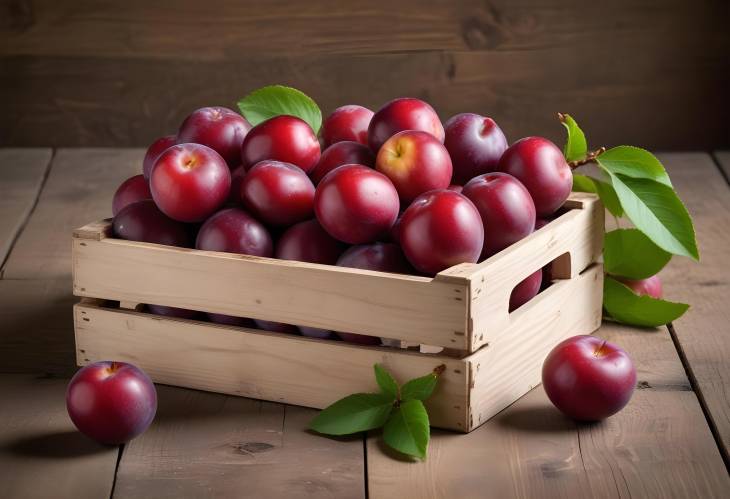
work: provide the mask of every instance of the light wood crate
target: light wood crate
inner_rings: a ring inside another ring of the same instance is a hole
[[[604,209],[594,195],[574,193],[566,204],[566,212],[540,230],[480,264],[460,264],[429,278],[181,248],[111,238],[109,221],[98,222],[76,230],[73,235],[73,293],[84,298],[73,308],[78,365],[101,360],[129,361],[145,370],[155,382],[320,408],[350,393],[376,390],[371,366],[381,362],[400,382],[425,374],[441,364],[447,367],[428,405],[432,426],[469,432],[540,383],[541,362],[552,347],[566,337],[593,332],[600,325],[603,275],[600,263],[604,229]],[[141,302],[398,339],[408,344],[444,347],[437,355],[392,347],[372,347],[147,314],[133,309]],[[550,262],[554,283],[525,305],[508,314],[509,296],[516,283]]]

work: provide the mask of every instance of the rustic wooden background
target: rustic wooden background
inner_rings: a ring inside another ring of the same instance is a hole
[[[660,149],[713,149],[730,145],[727,115],[730,108],[728,0],[620,0],[602,3],[579,0],[344,1],[340,0],[275,1],[235,0],[125,0],[0,0],[0,146],[144,146],[160,134],[173,132],[186,113],[205,104],[233,106],[237,98],[259,86],[276,82],[296,86],[316,98],[325,112],[345,103],[359,103],[374,108],[397,96],[415,96],[431,101],[444,119],[456,112],[473,111],[494,117],[512,140],[535,133],[562,140],[555,112],[572,112],[597,144],[633,143]]]

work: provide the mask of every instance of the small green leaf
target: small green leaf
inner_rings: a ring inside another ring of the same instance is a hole
[[[383,394],[360,393],[351,395],[337,401],[321,411],[310,423],[310,428],[320,433],[331,435],[345,435],[369,430],[381,427],[385,424],[393,408],[393,399]]]
[[[438,376],[432,372],[427,375],[413,379],[404,384],[401,389],[401,399],[405,401],[410,400],[425,400],[430,397],[437,384]]]
[[[604,243],[604,268],[607,273],[631,279],[644,279],[652,276],[659,272],[669,261],[672,255],[657,246],[647,236],[637,229],[618,229],[606,233]]]
[[[612,215],[619,217],[623,216],[623,211],[615,191],[610,184],[601,180],[583,175],[573,173],[573,192],[582,192],[597,193],[604,205]]]
[[[584,159],[588,152],[587,142],[583,132],[572,117],[567,114],[562,114],[560,115],[561,122],[567,131],[567,139],[564,148],[564,155],[567,161],[575,161]]]
[[[393,413],[385,425],[383,432],[383,436],[385,443],[394,449],[404,454],[425,459],[430,437],[430,431],[428,415],[424,406],[420,400],[410,400],[402,403]]]
[[[670,253],[689,257],[699,260],[699,255],[692,221],[686,209],[672,188],[663,183],[641,178],[634,178],[609,172],[612,185],[626,214],[638,229],[646,235],[657,245]]]
[[[619,146],[608,150],[598,156],[597,161],[605,170],[613,174],[618,174],[627,177],[653,180],[667,186],[671,187],[672,185],[666,170],[656,157],[651,153],[643,149],[631,146]]]
[[[388,371],[378,364],[375,364],[374,367],[376,380],[383,393],[384,394],[390,396],[394,401],[398,396],[398,385],[396,381]]]
[[[604,282],[604,298],[603,305],[608,314],[616,321],[631,325],[643,327],[657,327],[672,322],[684,314],[689,307],[687,304],[671,302],[646,296],[638,296],[629,288],[613,278],[606,276]]]
[[[238,106],[244,117],[254,126],[275,116],[282,115],[289,115],[297,117],[307,122],[316,135],[322,123],[321,112],[315,101],[299,90],[281,85],[272,85],[255,90],[239,101]]]
[[[594,179],[595,184],[598,195],[604,205],[609,212],[616,217],[622,217],[624,213],[623,209],[615,191],[611,184],[600,180]]]
[[[597,192],[595,184],[593,178],[580,174],[574,173],[573,176],[573,183],[572,192],[578,192],[595,193]]]

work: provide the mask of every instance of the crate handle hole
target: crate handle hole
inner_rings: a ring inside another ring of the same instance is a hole
[[[511,314],[525,305],[536,299],[557,280],[571,279],[571,257],[570,252],[566,252],[555,258],[536,271],[519,281],[512,289],[509,296],[508,313]]]

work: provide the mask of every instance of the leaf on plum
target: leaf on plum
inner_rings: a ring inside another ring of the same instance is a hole
[[[280,85],[273,85],[257,89],[238,101],[238,107],[245,118],[254,126],[275,116],[282,115],[288,115],[297,117],[309,124],[316,135],[319,131],[322,121],[321,111],[313,99],[297,89]]]
[[[607,273],[631,279],[645,279],[658,273],[671,259],[672,255],[654,244],[647,236],[637,229],[618,229],[606,233],[604,241],[604,268]]]
[[[682,303],[671,302],[646,296],[640,296],[636,294],[628,287],[607,275],[604,281],[604,295],[603,304],[604,308],[611,318],[619,322],[640,327],[656,327],[667,324],[675,320],[685,313],[689,305]]]

